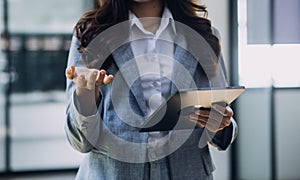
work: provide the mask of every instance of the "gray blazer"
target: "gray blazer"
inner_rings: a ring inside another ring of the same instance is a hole
[[[130,125],[122,120],[119,113],[124,114],[130,109],[142,117],[144,116],[146,107],[142,92],[138,78],[134,82],[130,84],[122,77],[127,75],[122,72],[126,63],[133,58],[133,54],[129,44],[125,44],[113,52],[110,58],[111,62],[105,68],[109,74],[113,74],[120,73],[121,75],[116,87],[122,88],[127,87],[130,91],[126,97],[121,94],[116,101],[112,100],[112,83],[101,87],[102,98],[96,115],[85,117],[78,112],[73,102],[74,82],[67,80],[67,95],[66,124],[65,128],[68,139],[73,148],[82,153],[87,153],[86,157],[81,165],[77,175],[77,179],[143,179],[143,174],[145,163],[138,161],[152,154],[143,145],[134,147],[130,147],[127,143],[123,144],[121,141],[113,142],[112,135],[121,139],[125,142],[131,142],[137,144],[143,144],[147,143],[148,133],[139,133],[137,128]],[[231,143],[233,131],[233,124],[214,135],[202,128],[198,128],[188,132],[183,131],[170,131],[167,136],[168,140],[167,144],[168,148],[178,145],[185,133],[189,133],[188,138],[182,140],[182,144],[173,151],[168,153],[166,157],[169,163],[169,170],[171,179],[212,179],[212,173],[215,168],[212,161],[207,142],[211,142],[221,150],[225,150]],[[174,44],[174,59],[184,67],[191,76],[197,87],[205,87],[210,85],[208,77],[203,68],[191,54],[183,48]],[[69,54],[68,65],[81,66],[80,59],[81,54],[77,50],[79,43],[76,37],[73,37]],[[171,79],[181,83],[179,88],[172,84],[170,95],[182,88],[191,88],[191,82],[186,80],[176,69]],[[144,153],[136,153],[136,163],[131,163],[127,161],[126,156],[131,156],[133,152],[146,152]],[[158,158],[152,157],[154,161],[164,156],[166,152],[161,152],[159,150],[153,150]],[[139,77],[138,71],[133,66],[130,72],[132,76]],[[206,144],[199,147],[200,138]],[[221,57],[221,67],[224,68],[223,60]],[[130,107],[125,106],[129,101]],[[121,111],[116,113],[116,108]]]

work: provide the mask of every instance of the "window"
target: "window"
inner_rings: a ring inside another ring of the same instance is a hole
[[[9,27],[10,31],[14,33],[18,32],[25,33],[31,33],[35,32],[42,33],[72,33],[72,30],[77,20],[79,19],[87,5],[87,2],[84,0],[9,0]]]
[[[85,9],[92,6],[93,2],[82,0],[7,0],[8,4],[8,15],[11,47],[10,48],[10,54],[12,65],[11,70],[15,76],[9,98],[11,106],[5,107],[5,99],[9,96],[5,96],[4,88],[7,83],[2,69],[8,61],[3,50],[0,53],[0,151],[0,173],[6,170],[19,171],[28,171],[76,168],[81,160],[82,156],[71,148],[66,139],[64,131],[65,113],[65,82],[64,71],[66,64],[73,28]],[[10,125],[8,146],[5,143],[5,108],[9,108],[10,117],[9,119]],[[3,33],[3,15],[1,10],[0,20],[1,36]],[[4,7],[4,1],[0,1],[1,9]],[[7,168],[5,157],[8,157],[9,160]],[[1,40],[1,51],[5,42]],[[6,146],[10,150],[5,152]]]
[[[300,86],[300,71],[298,70],[300,45],[300,33],[299,29],[300,25],[300,1],[298,0],[285,1],[279,0],[239,0],[239,17],[238,21],[239,25],[239,67],[240,83],[248,87],[268,87],[272,85],[279,87],[296,87]],[[294,7],[287,10],[286,7]]]

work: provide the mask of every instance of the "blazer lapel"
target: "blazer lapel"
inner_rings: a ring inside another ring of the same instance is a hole
[[[171,94],[171,95],[175,93],[179,90],[182,89],[192,88],[196,88],[195,83],[194,85],[193,77],[197,67],[197,62],[189,53],[185,48],[187,47],[186,42],[183,36],[178,36],[175,41],[174,48],[174,62],[172,78]]]
[[[140,75],[138,69],[136,62],[132,59],[134,59],[134,55],[130,45],[130,43],[126,43],[117,49],[112,53],[113,57],[118,68],[130,90],[134,96],[144,116],[145,115],[147,114],[147,110],[146,103],[144,98],[143,91],[141,85]]]
[[[172,80],[173,83],[171,89],[171,94],[174,94],[178,89],[197,88],[197,86],[202,84],[206,84],[206,86],[215,87],[226,87],[226,78],[223,71],[221,63],[222,63],[222,59],[218,60],[214,53],[208,45],[204,43],[194,42],[191,36],[187,41],[184,36],[178,36],[175,42],[174,52],[174,56],[175,62],[179,63],[179,66],[174,65]],[[201,82],[204,80],[199,77],[195,77],[197,70],[198,64],[203,70],[203,75],[207,76],[206,82]],[[192,43],[190,48],[186,48],[188,47],[187,42]],[[187,71],[191,75],[188,77]]]

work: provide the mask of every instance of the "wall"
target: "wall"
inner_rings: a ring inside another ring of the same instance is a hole
[[[239,114],[240,120],[239,125],[238,148],[239,152],[238,154],[239,158],[238,165],[239,171],[238,175],[239,179],[243,179],[247,180],[258,179],[266,180],[271,178],[271,152],[275,150],[275,161],[277,165],[276,169],[277,179],[300,179],[300,173],[299,169],[300,165],[300,159],[299,152],[300,144],[298,138],[300,135],[298,128],[300,126],[299,115],[299,110],[300,88],[283,88],[274,90],[274,118],[271,119],[271,100],[270,89],[268,88],[249,89],[238,99],[239,109]],[[275,149],[271,149],[271,120],[275,123]]]
[[[238,113],[239,119],[239,135],[237,139],[238,149],[238,175],[239,179],[263,179],[270,179],[270,139],[270,98],[269,89],[247,89],[241,97],[237,100],[239,109]]]
[[[0,52],[0,160],[0,172],[4,170],[5,166],[5,161],[3,157],[5,157],[5,147],[4,149],[5,141],[4,137],[5,135],[5,131],[6,131],[4,127],[5,122],[5,118],[4,107],[5,101],[4,90],[5,92],[4,85],[4,81],[5,75],[6,74],[2,73],[4,66],[4,62],[3,57],[4,59],[2,52]]]
[[[229,60],[229,35],[230,31],[229,26],[229,0],[221,0],[223,1],[217,0],[201,0],[199,1],[203,3],[207,6],[208,14],[208,18],[212,21],[212,25],[218,29],[221,35],[221,40],[222,52],[227,66],[228,68]]]
[[[276,129],[275,127],[276,135],[276,147],[277,169],[277,174],[279,179],[300,179],[300,173],[299,169],[300,165],[300,158],[299,153],[300,145],[299,136],[300,138],[300,133],[299,129],[300,125],[299,110],[300,89],[278,89],[275,94],[275,117]]]

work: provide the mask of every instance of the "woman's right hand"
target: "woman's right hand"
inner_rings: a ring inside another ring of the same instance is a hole
[[[74,100],[76,108],[82,115],[89,116],[93,115],[97,112],[97,108],[96,103],[100,95],[99,88],[99,87],[104,84],[108,84],[113,81],[113,76],[111,75],[106,75],[106,71],[104,70],[90,69],[83,67],[77,67],[71,66],[67,68],[65,73],[67,78],[75,83],[76,87],[75,94],[76,96]]]
[[[114,76],[110,75],[106,75],[106,71],[104,70],[90,69],[83,67],[77,67],[71,66],[66,69],[66,76],[68,79],[73,81],[76,85],[76,94],[79,96],[83,95],[86,93],[94,92],[95,94],[95,100],[97,100],[100,94],[99,93],[99,87],[104,84],[108,84],[112,82]]]

